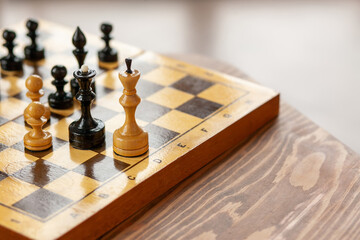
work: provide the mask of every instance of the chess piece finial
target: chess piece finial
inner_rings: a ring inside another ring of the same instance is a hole
[[[69,126],[69,140],[71,145],[76,148],[83,149],[90,149],[99,146],[103,144],[105,140],[105,127],[104,123],[100,120],[92,117],[90,110],[91,109],[91,105],[96,96],[91,87],[91,83],[96,74],[95,70],[89,69],[87,65],[83,65],[79,70],[74,71],[73,75],[77,80],[79,84],[81,90],[76,95],[76,99],[80,102],[81,106],[81,117],[76,121],[72,122]]]
[[[73,55],[74,55],[78,63],[78,68],[80,69],[82,65],[83,65],[88,52],[84,47],[85,47],[87,41],[85,36],[84,34],[79,27],[77,27],[74,33],[72,38],[72,42],[75,47],[73,51]],[[75,96],[79,89],[79,85],[77,80],[73,77],[70,82],[71,90],[72,95]],[[93,89],[95,92],[95,88],[93,85]]]
[[[136,108],[141,101],[140,97],[136,93],[136,85],[140,77],[140,72],[137,70],[131,70],[131,59],[126,59],[127,70],[119,74],[119,78],[124,88],[123,93],[119,100],[125,111],[125,122],[122,127],[116,130],[113,135],[113,149],[116,154],[129,157],[141,155],[148,151],[149,146],[148,143],[148,133],[143,131],[136,123],[135,114]]]
[[[28,90],[27,94],[25,95],[33,101],[31,102],[39,102],[41,97],[44,95],[44,90],[42,89],[43,85],[43,82],[40,76],[36,75],[31,75],[26,79],[25,84],[25,85]],[[45,118],[47,122],[50,118],[51,113],[49,108],[45,106],[44,118]],[[26,108],[24,112],[24,120],[26,121],[29,117],[29,115],[28,108]]]
[[[110,44],[111,37],[110,34],[113,28],[111,24],[107,23],[102,23],[100,29],[103,34],[102,39],[103,39],[105,43],[105,47],[98,52],[99,66],[101,68],[109,70],[117,68],[119,66],[118,59],[118,54],[117,50],[111,47]]]
[[[125,60],[127,68],[126,72],[130,74],[133,73],[132,68],[131,70],[132,59],[128,58],[125,59]]]
[[[87,74],[89,70],[89,69],[87,65],[83,65],[82,64],[81,69],[82,74]]]
[[[54,79],[51,83],[55,86],[57,90],[55,93],[51,93],[48,98],[48,100],[50,107],[57,109],[64,109],[71,108],[73,105],[73,98],[71,93],[70,92],[66,92],[64,91],[64,87],[67,83],[68,82],[64,79],[67,73],[67,70],[65,66],[61,65],[55,65],[51,70],[51,74],[54,78]]]
[[[23,60],[15,55],[14,53],[14,49],[16,45],[14,41],[16,37],[16,33],[14,31],[8,30],[4,30],[3,33],[3,38],[6,42],[2,45],[8,49],[8,55],[5,56],[0,59],[1,65],[1,73],[4,75],[17,75],[21,76],[23,72]]]
[[[36,20],[30,19],[26,22],[26,26],[28,30],[27,36],[31,39],[31,44],[25,47],[24,49],[25,59],[33,63],[37,63],[45,58],[45,50],[37,44],[36,39],[38,35],[36,31],[38,27],[38,23]]]
[[[45,106],[39,102],[36,101],[29,104],[27,108],[28,114],[29,112],[29,117],[26,121],[33,129],[27,133],[24,137],[24,147],[32,151],[42,151],[48,149],[52,146],[52,137],[50,133],[42,129],[43,125],[45,124],[47,120],[43,118],[45,111]]]

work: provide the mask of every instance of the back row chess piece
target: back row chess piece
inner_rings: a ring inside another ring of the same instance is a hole
[[[98,52],[99,66],[101,68],[108,70],[114,69],[118,67],[119,66],[118,59],[118,55],[117,50],[111,47],[110,45],[110,41],[111,39],[110,34],[113,28],[111,24],[107,23],[103,23],[100,28],[103,34],[104,34],[102,38],[103,39],[105,43],[105,47],[101,50]]]
[[[26,27],[28,30],[27,36],[30,38],[31,42],[32,43],[24,48],[24,52],[26,63],[31,65],[35,64],[35,65],[40,63],[45,57],[45,52],[44,48],[39,45],[38,45],[36,40],[38,36],[36,32],[36,31],[38,27],[38,23],[36,20],[30,19],[26,22]]]
[[[8,30],[4,30],[3,33],[3,37],[5,41],[6,42],[2,45],[8,49],[8,54],[0,59],[1,63],[1,73],[2,75],[13,76],[21,76],[23,73],[23,60],[15,55],[14,53],[14,49],[16,45],[14,41],[16,37],[16,33],[14,31]]]

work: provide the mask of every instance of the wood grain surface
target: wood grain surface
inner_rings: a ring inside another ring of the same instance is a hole
[[[360,156],[283,101],[279,118],[264,127],[247,141],[217,158],[130,218],[105,235],[103,239],[246,239],[360,239],[360,182],[359,178]],[[240,71],[226,64],[196,56],[175,56],[180,59],[241,77],[245,76]]]

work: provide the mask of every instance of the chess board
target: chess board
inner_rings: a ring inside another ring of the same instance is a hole
[[[106,133],[105,145],[93,150],[80,150],[72,148],[68,141],[68,125],[80,116],[78,103],[70,110],[52,110],[51,121],[44,128],[53,134],[53,148],[42,152],[31,152],[24,149],[23,136],[30,128],[24,122],[22,113],[30,101],[26,97],[25,79],[31,74],[38,74],[43,77],[45,96],[41,101],[46,103],[48,94],[56,90],[51,84],[50,70],[55,63],[65,65],[68,70],[67,81],[72,77],[72,73],[77,67],[72,51],[71,38],[74,30],[42,20],[39,27],[40,37],[39,41],[46,47],[46,60],[43,66],[25,66],[24,77],[1,77],[0,82],[0,236],[9,239],[54,239],[61,238],[82,239],[95,238],[100,236],[220,154],[238,144],[262,126],[277,116],[279,109],[279,94],[272,90],[247,81],[172,59],[115,41],[111,43],[120,53],[121,65],[118,70],[104,71],[97,67],[97,52],[103,45],[99,37],[86,34],[89,54],[84,62],[96,70],[96,100],[92,108],[92,115],[105,123]],[[112,149],[112,133],[124,123],[124,112],[118,100],[122,93],[122,86],[116,74],[125,69],[123,62],[125,57],[133,57],[133,68],[140,70],[142,74],[138,86],[138,93],[142,100],[136,113],[137,122],[149,133],[150,151],[143,156],[128,158],[115,155]],[[23,48],[28,42],[23,22],[11,28],[17,32],[17,54],[22,55]]]

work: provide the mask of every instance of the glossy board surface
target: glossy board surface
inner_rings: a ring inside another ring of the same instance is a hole
[[[43,77],[45,95],[41,101],[45,102],[50,92],[55,92],[50,71],[54,64],[64,64],[70,74],[78,67],[72,52],[71,40],[72,30],[46,21],[40,21],[39,32],[48,55],[44,65],[37,67],[26,66],[23,78],[8,77],[0,79],[1,92],[0,111],[0,233],[11,236],[41,239],[52,239],[61,237],[78,236],[78,230],[82,228],[91,233],[90,226],[100,224],[99,219],[113,218],[106,213],[123,199],[136,199],[141,202],[133,205],[117,205],[114,214],[124,216],[111,223],[122,220],[135,210],[151,200],[150,195],[160,194],[202,166],[225,148],[224,143],[232,139],[242,139],[278,114],[278,93],[256,84],[213,71],[204,69],[114,41],[111,45],[119,50],[121,68],[107,72],[98,68],[96,52],[102,45],[100,37],[87,35],[89,54],[85,64],[97,69],[96,86],[97,95],[91,111],[94,117],[102,120],[105,125],[105,145],[91,150],[81,150],[73,148],[69,145],[68,125],[79,118],[79,104],[75,101],[73,108],[65,110],[51,109],[51,120],[44,127],[53,135],[53,147],[46,151],[36,153],[25,150],[22,141],[24,134],[29,131],[29,126],[25,125],[22,114],[29,101],[26,97],[25,79],[29,74],[37,73]],[[126,158],[113,154],[112,133],[122,125],[125,117],[123,108],[119,103],[119,98],[122,94],[122,87],[118,77],[118,72],[126,68],[123,63],[125,57],[133,57],[133,68],[141,71],[141,77],[137,86],[138,94],[142,99],[136,114],[136,120],[149,134],[149,152],[139,157]],[[22,23],[15,27],[19,37],[18,41],[25,44],[25,27]],[[144,186],[148,189],[143,195],[136,192]],[[244,133],[232,132],[228,129],[242,129]],[[100,235],[99,230],[94,227],[94,236]],[[197,150],[208,148],[208,153]],[[105,226],[102,231],[109,230],[109,226]],[[68,73],[67,80],[72,77]],[[65,87],[69,92],[69,84]],[[220,149],[214,152],[210,149]]]

